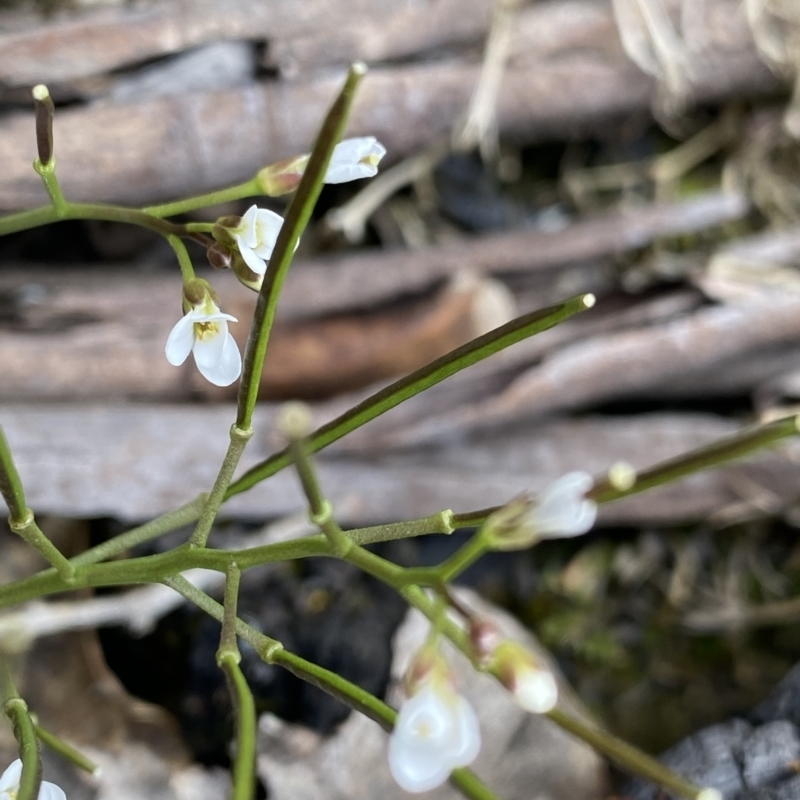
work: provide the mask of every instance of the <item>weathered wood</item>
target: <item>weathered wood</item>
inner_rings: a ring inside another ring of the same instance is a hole
[[[449,447],[337,456],[334,447],[318,456],[321,482],[346,524],[361,524],[425,515],[447,507],[463,511],[506,501],[519,492],[541,489],[548,481],[574,468],[600,474],[620,459],[640,468],[733,432],[736,423],[709,415],[658,414],[555,422],[544,426],[520,426],[506,433],[464,439]],[[113,516],[134,521],[163,512],[211,487],[228,442],[228,429],[236,414],[233,406],[191,407],[137,405],[94,407],[1,405],[0,417],[26,487],[30,505],[38,512],[75,517]],[[784,450],[767,453],[743,464],[696,476],[677,484],[604,507],[601,519],[612,524],[674,523],[696,520],[740,500],[730,476],[738,473],[787,501],[795,497],[800,473],[800,452],[794,440]],[[303,502],[296,477],[287,470],[223,506],[223,515],[264,519],[302,510]],[[276,406],[261,405],[254,416],[256,433],[243,458],[243,469],[271,454]],[[342,410],[341,402],[314,407],[319,422]]]
[[[464,240],[413,252],[373,251],[341,258],[300,261],[291,270],[281,301],[278,325],[267,362],[263,385],[268,396],[317,393],[341,388],[348,379],[357,379],[349,388],[401,373],[463,341],[469,331],[480,331],[480,293],[473,296],[477,304],[455,313],[460,301],[442,296],[439,301],[423,300],[405,311],[380,308],[409,295],[431,293],[439,282],[466,274],[542,273],[542,279],[555,288],[562,276],[551,271],[645,245],[660,237],[696,231],[741,217],[749,206],[741,195],[712,194],[689,201],[614,212],[579,221],[558,232],[520,231]],[[26,266],[0,270],[0,363],[3,369],[0,399],[134,398],[169,399],[187,395],[192,367],[177,371],[164,360],[163,344],[180,311],[179,275],[116,268],[83,270]],[[208,275],[220,294],[222,306],[242,321],[231,329],[242,341],[255,298],[228,274]],[[545,339],[545,348],[536,340],[519,365],[528,365],[564,339],[557,333]],[[572,281],[571,292],[596,290],[592,271]],[[550,296],[538,299],[537,306],[550,302]],[[342,313],[359,313],[347,322]],[[319,316],[339,316],[319,322]]]
[[[100,105],[60,110],[56,123],[56,151],[64,188],[75,199],[145,202],[199,192],[249,177],[264,164],[308,150],[324,111],[337,89],[341,78],[326,74],[294,82],[272,81],[233,91],[194,93],[125,106]],[[544,48],[540,30],[548,30],[547,15],[563,17],[560,3],[553,2],[521,12],[510,61],[496,101],[500,133],[524,142],[585,134],[628,113],[650,109],[655,84],[624,56],[613,27],[610,6],[603,4],[604,14],[580,37],[568,26],[548,26],[564,37]],[[377,68],[363,82],[354,111],[350,132],[374,134],[385,143],[393,160],[446,136],[466,110],[477,79],[479,63],[452,60]],[[692,52],[693,95],[699,102],[716,102],[730,97],[771,92],[779,83],[758,59],[735,0],[716,0],[713,8],[727,9],[730,17],[722,35],[708,33],[708,48]],[[0,208],[18,208],[42,202],[44,193],[29,165],[33,157],[32,114],[15,113],[0,123],[0,160],[5,166],[0,188]],[[235,146],[231,146],[232,120],[235,124]]]
[[[0,82],[12,87],[39,83],[72,81],[185,50],[218,39],[244,39],[269,42],[270,54],[278,64],[301,63],[306,67],[321,64],[342,64],[358,58],[373,61],[407,56],[424,50],[477,39],[487,30],[495,0],[433,0],[421,4],[412,0],[398,0],[389,4],[382,0],[305,0],[301,4],[293,0],[154,0],[112,8],[60,14],[49,19],[7,12],[0,16]]]
[[[233,396],[235,389],[217,391],[196,375],[191,359],[179,370],[167,363],[163,346],[181,311],[179,276],[110,272],[102,276],[84,271],[71,274],[29,271],[11,276],[0,272],[0,299],[7,298],[8,319],[0,332],[0,398],[49,400],[129,398],[136,399],[174,399],[200,393],[213,398]],[[367,313],[335,316],[302,323],[277,323],[260,385],[262,397],[309,397],[357,387],[413,370],[513,317],[513,302],[504,287],[475,279],[458,281],[429,296],[394,308]],[[215,276],[223,308],[242,321],[230,329],[243,349],[255,305],[255,294],[243,288],[229,274],[224,281]]]
[[[435,441],[470,430],[492,428],[564,409],[585,408],[615,399],[646,396],[671,381],[702,382],[707,371],[718,367],[723,371],[726,360],[739,359],[747,354],[760,360],[768,348],[779,351],[795,346],[800,334],[800,294],[789,294],[771,301],[702,309],[685,318],[642,329],[610,333],[559,349],[540,364],[524,372],[499,394],[484,401],[420,421],[408,429],[387,434],[383,444],[418,444]]]

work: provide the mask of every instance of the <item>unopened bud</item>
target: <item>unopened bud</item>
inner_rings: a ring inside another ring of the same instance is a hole
[[[506,640],[496,648],[493,655],[492,670],[501,682],[512,694],[519,705],[524,709],[533,713],[542,714],[554,709],[558,699],[558,687],[552,672],[530,651],[515,641]]]
[[[299,184],[309,158],[307,154],[286,159],[267,166],[262,169],[257,173],[256,180],[260,190],[265,196],[277,197],[288,193],[296,189]]]
[[[304,439],[310,432],[312,428],[312,417],[310,408],[304,403],[296,401],[284,403],[279,409],[277,419],[277,426],[281,433],[289,439],[294,440]]]
[[[482,666],[486,666],[490,663],[495,651],[502,641],[502,634],[499,628],[489,619],[474,617],[469,620],[469,636],[477,662]]]
[[[234,254],[231,249],[216,242],[207,248],[206,254],[209,264],[214,268],[219,270],[230,269],[234,260]]]

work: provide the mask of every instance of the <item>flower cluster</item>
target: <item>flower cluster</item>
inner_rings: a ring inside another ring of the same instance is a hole
[[[237,345],[228,331],[227,322],[237,321],[235,317],[221,312],[211,288],[206,284],[202,292],[192,291],[192,287],[184,286],[184,316],[173,328],[166,343],[166,356],[170,364],[181,366],[192,352],[200,373],[216,386],[229,386],[241,375],[241,358]],[[259,291],[283,223],[283,218],[273,211],[252,205],[242,217],[221,218],[214,227],[215,243],[208,248],[209,262],[217,268],[232,268],[242,284]],[[344,140],[335,146],[324,183],[339,183],[374,176],[386,150],[373,136]],[[258,180],[267,195],[283,194],[297,187],[308,161],[308,156],[302,156],[266,167],[259,173]],[[194,287],[206,282],[193,280]]]
[[[420,793],[437,787],[446,781],[453,769],[469,765],[476,758],[481,746],[480,728],[475,712],[463,696],[454,689],[448,667],[439,653],[426,647],[409,672],[417,675],[409,681],[409,699],[402,705],[389,743],[388,760],[392,775],[401,788],[412,793]],[[426,663],[423,670],[418,669],[421,662]]]
[[[17,759],[6,769],[0,778],[0,800],[16,800],[19,791],[23,765],[21,760]],[[66,796],[63,790],[55,784],[43,780],[40,785],[38,796],[38,800],[66,800]]]

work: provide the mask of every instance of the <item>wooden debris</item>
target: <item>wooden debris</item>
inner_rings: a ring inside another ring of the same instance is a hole
[[[200,192],[252,176],[264,164],[308,150],[325,109],[341,79],[326,72],[291,81],[273,80],[230,91],[189,93],[173,98],[157,98],[131,105],[93,105],[60,110],[56,124],[56,150],[65,191],[74,199],[136,203]],[[497,118],[501,135],[526,142],[589,133],[612,120],[650,109],[654,82],[627,59],[619,43],[609,5],[582,0],[591,11],[582,24],[566,24],[567,13],[582,13],[577,0],[561,0],[521,11],[510,46],[511,56],[497,100]],[[352,132],[377,135],[394,160],[449,135],[467,108],[481,67],[467,58],[375,67],[361,86],[352,121]],[[757,57],[744,16],[736,13],[736,0],[716,0],[708,14],[709,29],[705,47],[692,54],[693,96],[698,102],[718,102],[733,96],[751,96],[773,91],[779,82]],[[0,188],[0,208],[19,208],[43,202],[44,193],[29,165],[34,153],[32,114],[11,113],[0,123],[0,159],[5,166]],[[158,12],[143,15],[141,36],[178,49],[188,45],[175,19],[167,26]],[[21,54],[37,50],[22,34],[0,50],[12,65],[29,60]],[[251,15],[247,14],[247,32],[236,27],[235,21],[216,29],[216,37],[253,36]],[[125,40],[114,48],[124,52],[138,37],[133,21],[116,32]],[[23,80],[33,83],[44,78],[43,71],[28,68]],[[324,14],[313,21],[318,30],[338,29],[339,25],[324,25]],[[111,67],[99,54],[91,72]],[[230,147],[231,122],[236,121],[236,147]],[[7,82],[24,77],[6,66]],[[726,24],[711,28],[711,22],[727,14]],[[201,39],[204,25],[188,28]],[[65,37],[51,29],[51,44]],[[83,37],[98,37],[98,32],[81,29]],[[358,9],[348,9],[347,15],[356,20]],[[113,44],[116,35],[108,33],[106,41]],[[391,29],[381,17],[381,30]]]
[[[734,422],[710,415],[655,414],[629,417],[599,417],[523,426],[488,436],[462,438],[449,446],[392,452],[381,448],[360,456],[336,452],[336,446],[318,455],[320,480],[345,524],[352,525],[427,515],[448,506],[461,512],[504,502],[520,492],[540,490],[549,481],[574,468],[601,474],[620,459],[640,468],[728,434],[738,427]],[[0,414],[31,503],[36,512],[75,517],[111,516],[140,521],[180,505],[211,486],[226,449],[234,408],[228,404],[211,407],[128,405],[86,407],[3,405]],[[788,502],[794,499],[800,475],[798,443],[792,440],[781,450],[771,451],[741,464],[698,475],[675,484],[603,507],[602,522],[614,524],[670,524],[697,520],[742,499],[728,478],[736,472]],[[287,470],[223,506],[223,516],[262,519],[286,515],[305,507],[296,476]],[[272,453],[276,406],[261,405],[255,416],[256,435],[244,455],[243,470]],[[344,409],[342,400],[313,407],[320,423]]]

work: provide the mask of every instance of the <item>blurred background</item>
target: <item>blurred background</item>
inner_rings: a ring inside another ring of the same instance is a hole
[[[265,458],[278,446],[272,422],[280,400],[304,398],[321,424],[378,388],[521,313],[588,291],[597,295],[596,308],[452,378],[319,454],[322,482],[344,526],[365,525],[501,503],[575,468],[601,474],[620,461],[642,468],[756,422],[795,412],[800,396],[800,5],[792,0],[276,0],[94,0],[6,2],[0,4],[0,209],[7,213],[47,202],[31,164],[36,154],[30,89],[46,82],[56,103],[54,156],[67,198],[141,206],[206,192],[246,180],[267,163],[308,151],[349,62],[362,58],[369,66],[347,135],[375,135],[389,151],[374,181],[326,187],[287,282],[264,371],[256,427],[243,467]],[[512,613],[550,649],[587,707],[615,732],[656,753],[699,727],[748,711],[800,657],[799,445],[793,441],[773,452],[602,508],[597,530],[580,540],[486,558],[463,581]],[[235,393],[206,384],[190,362],[176,370],[163,357],[165,338],[181,312],[180,274],[171,249],[157,234],[111,222],[67,222],[0,238],[0,416],[34,508],[47,532],[70,554],[185,502],[211,486],[226,446]],[[157,765],[129,767],[171,797],[224,790],[229,726],[223,686],[213,662],[217,631],[181,608],[136,627],[123,609],[102,634],[43,639],[24,658],[32,693],[56,660],[74,665],[57,694],[110,692],[118,706],[91,730],[45,692],[38,701],[59,727],[93,748],[113,739],[160,754]],[[242,606],[273,636],[381,694],[390,683],[392,638],[404,614],[394,597],[340,565],[306,563],[272,568],[250,579]],[[294,476],[287,471],[225,505],[215,544],[272,540],[301,532],[303,503]],[[345,708],[253,661],[251,676],[271,725],[299,723],[329,735],[347,715]],[[240,322],[232,331],[243,346],[255,297],[231,275],[212,271],[198,246],[192,259]],[[456,536],[383,548],[401,563],[435,563],[463,541]],[[40,566],[4,531],[0,575],[8,581]],[[241,213],[254,201],[281,213],[283,200],[253,199],[197,211],[194,221]],[[262,767],[265,790],[280,798],[295,777],[271,764]],[[602,797],[602,777],[582,794],[573,786],[545,797]],[[301,728],[289,762],[312,749]],[[183,542],[184,532],[155,548]]]

